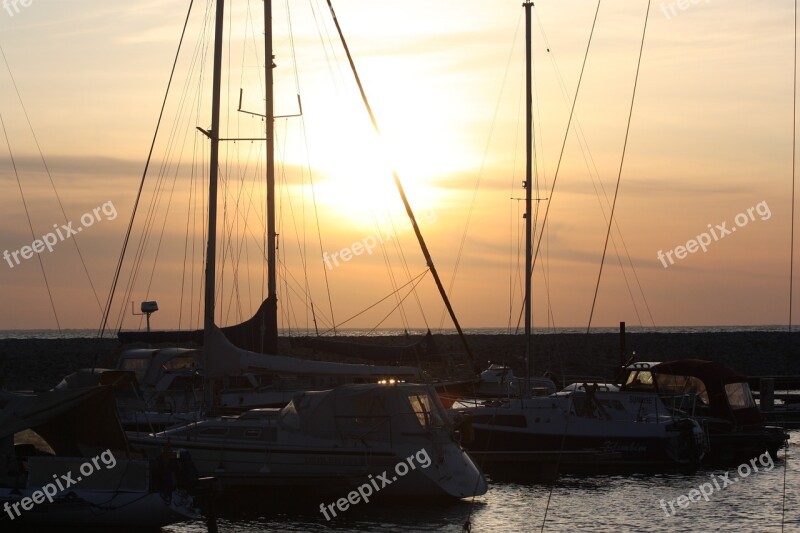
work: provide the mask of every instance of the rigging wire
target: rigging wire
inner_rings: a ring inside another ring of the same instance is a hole
[[[450,281],[448,285],[447,293],[450,297],[453,291],[455,282],[463,255],[469,228],[475,207],[481,182],[484,175],[485,168],[495,127],[497,123],[502,100],[502,94],[506,85],[513,57],[513,51],[516,45],[517,40],[522,17],[520,17],[512,39],[511,48],[509,52],[505,70],[500,85],[500,92],[495,106],[494,113],[488,133],[480,168],[477,174],[471,200],[466,219]],[[443,307],[439,322],[439,328],[442,328],[445,320],[446,310]]]
[[[3,49],[2,45],[0,45],[0,55],[2,55],[4,62],[24,115],[28,125],[38,152],[64,219],[65,223],[69,224],[69,220],[58,192],[33,126],[20,92]],[[77,235],[72,235],[71,240],[75,247],[85,274],[89,283],[99,310],[102,314],[102,305],[91,277],[89,271],[78,243]]]
[[[301,114],[300,119],[307,162],[306,167],[309,177],[309,181],[312,198],[312,202],[317,233],[319,249],[320,265],[322,269],[328,304],[334,326],[334,337],[336,333],[336,329],[330,284],[327,269],[324,263],[324,251],[321,227],[313,171],[310,163],[308,135],[304,114]],[[290,29],[290,42],[295,73],[296,91],[300,95],[299,74],[297,68],[296,52],[292,27],[291,11],[287,0],[287,16]],[[314,3],[310,2],[311,10],[315,21],[322,46],[331,75],[333,74],[327,48],[323,39],[319,21],[314,10]],[[312,308],[312,317],[315,323],[315,334],[320,335],[316,322],[316,308]]]
[[[383,319],[376,324],[366,335],[370,335],[376,331],[394,312],[397,308],[401,306],[404,300],[413,293],[413,294],[417,294],[416,288],[418,284],[422,281],[424,274],[427,273],[427,269],[421,276],[418,276],[417,280],[411,287],[404,297],[400,299],[398,304],[385,315]]]
[[[111,307],[113,303],[113,298],[119,278],[127,247],[147,174],[155,146],[170,89],[185,35],[192,9],[194,0],[190,0],[190,4],[188,9],[181,36],[176,53],[156,127],[147,159],[134,204],[131,216],[113,278],[112,284],[103,314],[98,336],[102,337],[106,328]]]
[[[574,97],[572,103],[568,120],[555,172],[542,222],[540,227],[546,227],[551,205],[554,199],[554,194],[571,126],[587,62],[590,49],[594,34],[602,0],[598,0],[597,6],[593,20],[582,64]],[[532,265],[532,272],[535,268],[536,262],[541,246],[541,241],[546,232],[542,231],[539,234],[536,247],[534,251]],[[527,275],[533,275],[530,271]]]
[[[32,241],[36,241],[36,238],[24,193],[22,187],[12,149],[5,125],[2,115],[0,115],[0,120],[6,141],[10,158],[18,186],[29,227],[31,235]],[[56,322],[59,334],[63,334],[49,284],[42,261],[41,254],[36,254],[45,284],[51,306]]]
[[[166,144],[164,160],[162,161],[157,174],[152,199],[144,219],[142,235],[137,245],[130,277],[126,286],[125,294],[117,321],[117,329],[121,329],[124,319],[125,303],[130,300],[138,278],[158,215],[166,180],[167,172],[173,165],[174,155],[173,151],[180,128],[180,118],[188,100],[190,82],[194,71],[199,62],[200,72],[196,86],[195,98],[200,99],[200,94],[205,71],[205,63],[198,61],[204,51],[204,57],[208,57],[210,38],[210,33],[212,29],[213,3],[209,1],[205,16],[204,24],[205,30],[205,40],[201,40],[198,44],[193,55],[189,74],[186,78],[176,114],[178,118],[174,121]],[[186,120],[187,125],[191,118],[187,116]],[[142,319],[140,318],[140,329]]]
[[[609,209],[611,204],[607,196],[603,182],[600,178],[600,173],[593,155],[589,148],[589,144],[579,118],[575,117],[575,125],[574,134],[579,146],[596,194],[604,219],[608,222],[597,186],[599,184]],[[614,225],[617,231],[622,247],[635,280],[638,290],[648,314],[651,325],[656,326],[648,301],[634,265],[621,229],[617,220],[614,220]],[[567,87],[557,61],[555,53],[551,47],[540,15],[536,20],[538,24],[556,76],[564,100],[569,106]],[[637,316],[639,316],[637,306],[632,294],[624,268],[620,266]],[[612,244],[621,263],[621,258],[612,234]]]
[[[176,156],[174,152],[181,126],[182,117],[190,99],[190,90],[195,70],[199,70],[194,90],[193,97],[198,104],[197,109],[202,109],[202,89],[205,77],[205,68],[210,48],[211,39],[210,34],[213,29],[214,6],[213,2],[208,2],[203,24],[203,29],[191,59],[190,66],[179,100],[175,118],[166,143],[165,154],[156,175],[156,180],[153,190],[153,197],[144,218],[143,227],[133,260],[130,277],[126,286],[123,300],[117,320],[117,329],[121,329],[124,318],[125,303],[131,299],[141,271],[158,216],[163,194],[166,189],[167,174],[174,164]],[[188,130],[193,123],[191,116],[187,114],[184,121],[184,131]],[[202,294],[197,296],[202,299]],[[141,317],[139,326],[141,329]],[[203,281],[201,287],[205,286]]]
[[[595,290],[587,328],[587,333],[590,331],[592,319],[594,312],[598,293],[606,254],[617,202],[622,173],[629,136],[639,77],[642,58],[649,18],[651,4],[651,0],[648,0],[647,10],[646,12],[635,77],[629,113],[619,169],[609,220],[608,228]]]
[[[362,315],[368,311],[374,308],[381,303],[395,295],[397,291],[399,291],[418,280],[420,280],[431,269],[424,269],[422,273],[413,278],[400,287],[395,291],[385,296],[376,302],[342,322],[337,325],[340,327],[349,322]],[[329,329],[321,334],[324,335],[328,333],[333,329]]]
[[[789,328],[789,332],[792,332],[793,282],[794,258],[795,200],[796,172],[796,152],[797,112],[797,7],[797,0],[795,0],[794,56],[793,85],[793,123],[792,176],[791,219],[790,240],[790,265],[789,288],[789,311],[788,316]]]
[[[433,277],[438,290],[447,308],[460,339],[467,354],[472,358],[472,352],[450,302],[445,289],[420,230],[397,171],[392,169],[392,175],[395,186],[400,196],[416,236],[427,265]],[[375,133],[380,140],[381,132],[365,91],[359,74],[332,4],[332,0],[327,0],[327,4],[341,43],[348,60],[349,66],[359,91],[363,105],[368,114]]]
[[[392,268],[387,249],[384,242],[390,238],[388,233],[386,235],[386,239],[384,239],[384,233],[380,227],[375,212],[372,212],[373,222],[378,232],[381,254],[385,266],[389,281],[395,295],[398,295],[397,282],[394,272]],[[408,330],[409,324],[404,307],[401,302],[399,296],[397,296],[398,305],[395,309],[399,309],[400,316],[404,329]],[[396,235],[396,231],[392,229],[392,235]]]
[[[547,227],[547,223],[551,206],[553,202],[555,190],[564,156],[566,145],[574,116],[578,98],[582,84],[589,53],[593,39],[600,8],[603,0],[598,0],[582,64],[565,131],[553,179],[550,188],[550,192],[541,225],[542,228]],[[531,272],[527,272],[526,275],[531,276],[535,270],[536,263],[541,247],[542,239],[547,232],[540,230],[536,246],[533,254]],[[517,329],[522,319],[522,315],[524,312],[524,306],[520,311],[520,317],[518,321]]]
[[[798,0],[794,0],[794,34],[793,67],[793,115],[792,178],[791,219],[790,269],[789,292],[789,332],[792,332],[793,277],[794,239],[795,201],[796,163],[796,142],[797,124],[796,120],[797,110],[797,49],[798,31],[797,27],[798,19]],[[786,505],[786,489],[789,454],[789,444],[787,440],[784,451],[783,486],[781,506],[781,533],[784,531]]]

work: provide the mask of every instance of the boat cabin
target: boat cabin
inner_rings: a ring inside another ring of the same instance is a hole
[[[762,424],[761,414],[754,400],[746,377],[735,371],[724,363],[693,359],[675,360],[677,361],[636,363],[626,367],[626,373],[621,386],[621,391],[655,391],[674,410],[680,410],[690,415],[728,420],[737,426],[753,426]]]

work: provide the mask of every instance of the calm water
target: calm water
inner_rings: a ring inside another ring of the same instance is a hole
[[[682,510],[675,504],[676,514],[668,517],[659,504],[660,499],[675,499],[710,481],[711,475],[724,475],[726,470],[705,470],[692,475],[626,476],[610,476],[561,479],[552,489],[546,485],[494,484],[486,495],[470,502],[434,506],[359,504],[327,523],[318,510],[320,501],[308,501],[308,511],[288,513],[265,502],[262,516],[244,520],[219,520],[219,532],[239,533],[252,532],[311,532],[315,531],[360,532],[461,532],[464,521],[471,520],[473,532],[508,532],[531,531],[568,532],[686,532],[693,531],[780,532],[784,476],[786,472],[786,518],[783,531],[800,531],[800,488],[800,431],[793,431],[788,452],[788,470],[783,462],[775,463],[773,468],[740,478],[735,468],[729,469],[728,479],[735,481],[725,488],[721,480],[707,502],[702,499]],[[205,524],[199,522],[178,525],[164,530],[175,533],[206,532]]]
[[[776,325],[756,326],[685,326],[663,327],[641,327],[629,324],[626,332],[633,333],[700,333],[748,331],[763,332],[787,331],[787,326]],[[46,339],[69,338],[92,338],[97,336],[97,329],[65,329],[60,332],[56,330],[0,330],[0,339],[16,338],[20,339],[39,338]],[[345,329],[338,329],[339,335],[366,336],[389,336],[402,335],[405,330],[397,329],[381,329],[373,331],[369,329]],[[505,328],[465,328],[465,334],[479,334],[498,335],[514,333]],[[585,333],[586,329],[579,327],[550,329],[534,328],[534,334],[571,333]],[[295,336],[315,335],[313,331],[295,330],[280,330],[280,335]],[[618,327],[600,327],[591,329],[592,333],[618,333]],[[409,329],[408,333],[414,335],[424,335],[427,330],[421,329]],[[455,329],[441,329],[433,332],[444,334],[456,334]],[[104,337],[111,338],[116,337],[116,332],[107,332]]]

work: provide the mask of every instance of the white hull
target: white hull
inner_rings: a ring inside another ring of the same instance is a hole
[[[236,417],[212,418],[149,436],[128,434],[132,447],[145,449],[154,455],[167,441],[172,449],[186,449],[200,477],[214,476],[224,488],[248,487],[280,492],[296,489],[306,492],[345,494],[373,478],[383,474],[388,481],[380,490],[381,497],[437,497],[460,498],[483,494],[487,488],[484,476],[467,454],[453,439],[453,430],[433,388],[417,385],[399,384],[395,386],[363,385],[346,385],[330,391],[300,394],[286,408],[253,410]]]

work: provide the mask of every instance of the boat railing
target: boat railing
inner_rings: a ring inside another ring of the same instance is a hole
[[[693,417],[697,416],[698,408],[706,407],[706,405],[702,400],[698,403],[698,394],[694,393],[684,393],[680,394],[663,394],[659,396],[668,407],[671,413],[682,413],[688,416]]]

